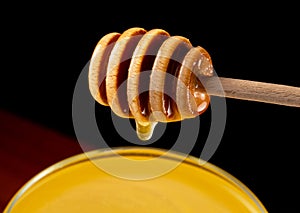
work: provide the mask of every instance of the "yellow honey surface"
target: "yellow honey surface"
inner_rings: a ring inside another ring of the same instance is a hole
[[[122,167],[122,163],[125,158],[118,156],[99,159],[89,160],[84,160],[65,166],[46,175],[37,181],[23,192],[15,196],[21,196],[12,200],[6,211],[14,213],[43,212],[47,213],[58,212],[71,213],[82,212],[141,212],[145,213],[162,212],[232,212],[236,212],[240,213],[247,212],[266,212],[255,196],[249,191],[225,176],[218,169],[211,167],[199,166],[192,160],[183,161],[169,171],[156,177],[147,179],[133,180],[117,177],[108,173],[94,164],[104,160],[106,167],[114,167],[117,163],[123,168],[123,173],[126,173],[126,164]],[[146,168],[149,173],[152,167],[154,170],[174,164],[174,159],[168,158],[156,158],[152,165]],[[146,156],[142,157],[132,156],[125,156],[127,160],[147,160],[154,157]],[[133,172],[131,167],[128,172]],[[137,175],[140,171],[134,171]],[[146,172],[141,169],[141,173]]]

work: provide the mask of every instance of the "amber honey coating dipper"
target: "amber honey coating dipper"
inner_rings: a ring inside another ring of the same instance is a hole
[[[135,119],[137,135],[142,140],[148,140],[152,135],[153,130],[157,122],[173,122],[198,116],[206,110],[210,101],[210,96],[218,96],[276,104],[288,106],[300,107],[300,88],[290,86],[221,77],[214,76],[212,61],[207,51],[200,46],[194,47],[187,38],[180,36],[170,36],[168,32],[161,29],[153,29],[149,31],[137,27],[128,29],[122,33],[110,33],[101,38],[94,51],[89,65],[89,88],[92,96],[100,104],[111,107],[112,111],[120,117]]]

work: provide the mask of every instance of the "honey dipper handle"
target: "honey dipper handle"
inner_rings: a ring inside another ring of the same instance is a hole
[[[262,102],[281,105],[296,107],[300,107],[300,88],[298,87],[289,86],[277,84],[253,81],[237,79],[221,77],[210,77],[205,79],[202,83],[204,83],[206,89],[209,95],[216,96],[221,96],[225,97],[245,100]]]

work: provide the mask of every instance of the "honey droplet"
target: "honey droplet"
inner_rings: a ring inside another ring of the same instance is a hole
[[[139,139],[144,141],[148,140],[152,137],[154,129],[157,123],[158,122],[142,122],[135,120],[136,126],[136,132]]]

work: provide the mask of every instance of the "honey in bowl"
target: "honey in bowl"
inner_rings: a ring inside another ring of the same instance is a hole
[[[236,212],[240,213],[247,212],[267,212],[257,197],[241,182],[226,172],[210,163],[204,162],[192,156],[187,157],[180,153],[154,148],[133,148],[126,147],[110,150],[97,150],[77,155],[62,161],[46,169],[34,177],[17,192],[5,209],[4,213],[40,212],[70,212],[74,213],[79,212],[171,212]],[[146,169],[123,168],[121,172],[119,168],[125,161],[148,162]],[[102,164],[110,168],[116,168],[120,175],[115,175],[101,167]],[[160,175],[150,176],[153,174],[161,168],[166,171]],[[172,168],[167,170],[164,168]]]

